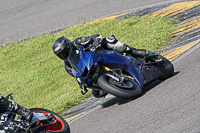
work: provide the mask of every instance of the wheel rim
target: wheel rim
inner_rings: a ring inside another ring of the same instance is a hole
[[[136,88],[134,84],[130,81],[127,81],[120,83],[119,82],[114,80],[115,79],[109,78],[106,80],[110,83],[123,89],[130,90],[135,90]]]
[[[44,127],[43,128],[48,131],[54,132],[58,132],[63,130],[65,126],[65,125],[61,119],[55,115],[52,115],[56,118],[57,122],[57,123]],[[49,112],[38,110],[34,111],[31,112],[47,113],[51,113]],[[38,122],[37,125],[39,125],[41,123],[44,125],[49,124],[44,122]]]

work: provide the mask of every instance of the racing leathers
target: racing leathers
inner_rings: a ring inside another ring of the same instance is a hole
[[[31,111],[19,105],[15,102],[13,101],[9,101],[0,94],[0,113],[3,113],[7,111],[10,112],[14,112],[22,116],[25,120],[30,121],[32,117],[32,115],[33,115]]]

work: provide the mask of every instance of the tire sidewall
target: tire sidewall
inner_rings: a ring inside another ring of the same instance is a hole
[[[98,80],[98,84],[102,89],[115,96],[125,99],[132,99],[137,97],[141,95],[142,91],[141,87],[137,84],[136,83],[131,81],[134,85],[135,87],[136,85],[136,90],[132,91],[134,90],[128,90],[122,89],[116,86],[111,84],[106,80],[106,76],[103,75],[99,77]]]
[[[160,80],[164,80],[172,76],[173,76],[174,72],[174,67],[172,63],[167,59],[165,57],[161,56],[161,57],[164,63],[165,62],[167,65],[165,67],[157,66],[159,65],[154,65],[154,66],[159,73],[159,78]]]

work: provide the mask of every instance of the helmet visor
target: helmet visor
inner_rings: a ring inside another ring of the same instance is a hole
[[[67,51],[69,50],[63,49],[60,53],[56,54],[60,59],[65,60],[67,59],[69,52]]]

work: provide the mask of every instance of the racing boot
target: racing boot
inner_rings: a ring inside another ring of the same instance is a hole
[[[17,114],[22,116],[22,118],[30,122],[32,118],[33,114],[30,110],[17,104],[16,102],[13,101],[9,102],[10,103],[9,107],[9,111],[12,112],[18,113]]]
[[[137,49],[132,47],[128,45],[126,45],[126,47],[124,51],[125,53],[129,54],[134,57],[137,58],[143,58],[147,56],[148,56],[150,51],[149,51],[146,49]]]

